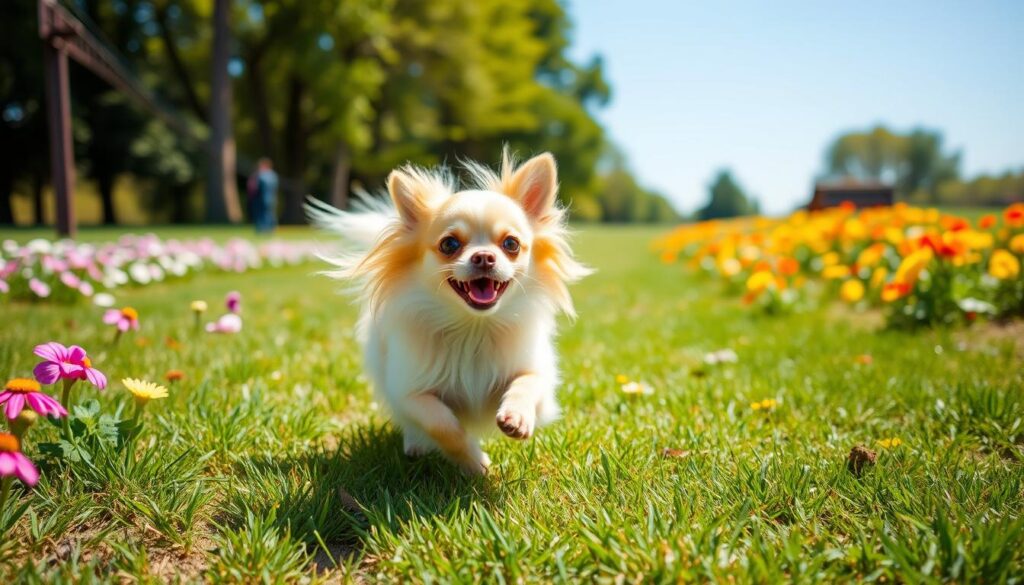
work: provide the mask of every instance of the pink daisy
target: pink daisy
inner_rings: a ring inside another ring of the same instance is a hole
[[[34,353],[45,360],[37,365],[33,372],[37,380],[43,384],[52,384],[59,380],[74,380],[85,379],[101,390],[107,386],[107,379],[103,373],[94,368],[84,349],[76,345],[66,347],[56,341],[35,346]]]
[[[121,309],[109,309],[104,315],[103,319],[104,323],[111,325],[116,325],[119,332],[124,332],[130,329],[134,330],[138,330],[139,326],[138,312],[134,309],[130,307],[125,307]]]
[[[20,452],[20,443],[16,436],[6,433],[0,433],[0,477],[15,476],[25,484],[30,487],[35,485],[39,478],[39,472],[29,459]]]
[[[8,381],[0,395],[0,405],[6,404],[5,413],[8,419],[15,419],[21,412],[26,404],[39,414],[45,416],[63,417],[68,414],[64,407],[55,399],[42,392],[40,384],[34,380],[23,378],[15,378]]]

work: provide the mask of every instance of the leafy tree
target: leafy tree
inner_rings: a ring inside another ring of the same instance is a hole
[[[944,182],[958,177],[959,153],[947,154],[943,152],[943,140],[940,132],[923,129],[915,129],[905,135],[894,133],[881,125],[865,132],[851,132],[839,136],[829,147],[826,156],[827,173],[833,176],[852,178],[860,180],[882,181],[894,184],[901,196],[908,197],[921,192],[933,203],[937,200],[939,186]]]
[[[709,189],[709,202],[698,211],[698,217],[703,220],[726,218],[740,216],[757,212],[758,205],[752,202],[747,196],[732,176],[731,171],[726,169],[719,172]]]

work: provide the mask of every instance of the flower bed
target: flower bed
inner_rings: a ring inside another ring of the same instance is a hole
[[[1024,277],[1021,273],[1021,261],[1024,256],[1024,202],[1008,206],[1001,214],[984,215],[975,222],[939,211],[902,205],[856,210],[851,204],[815,213],[800,211],[782,219],[754,218],[705,222],[681,226],[654,243],[666,264],[685,259],[690,265],[725,280],[750,305],[772,312],[836,297],[851,305],[887,307],[890,324],[907,326],[963,323],[983,315],[1002,318],[1024,315]]]
[[[164,240],[153,234],[123,236],[115,242],[99,244],[80,243],[70,240],[55,241],[36,239],[22,245],[12,240],[4,241],[0,250],[0,297],[68,302],[90,299],[99,306],[112,306],[115,301],[110,292],[122,286],[139,286],[185,276],[200,271],[214,270],[239,273],[268,266],[292,265],[312,260],[319,250],[313,241],[270,241],[258,244],[245,239],[235,238],[222,243],[206,238],[194,240]]]

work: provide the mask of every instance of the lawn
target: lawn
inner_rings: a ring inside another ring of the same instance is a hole
[[[33,492],[8,501],[3,524],[18,504],[29,508],[0,542],[0,582],[77,582],[92,574],[103,580],[294,582],[298,580],[551,581],[665,582],[680,579],[811,582],[841,580],[1013,582],[1024,578],[1024,368],[1024,327],[977,324],[970,329],[908,332],[882,330],[880,315],[834,306],[772,317],[753,312],[711,280],[662,263],[648,245],[660,230],[635,228],[587,228],[576,239],[577,250],[598,272],[573,289],[580,319],[561,328],[564,418],[523,444],[496,437],[486,445],[494,464],[486,479],[467,479],[437,457],[410,461],[367,385],[354,336],[355,308],[309,265],[235,275],[202,273],[185,280],[118,292],[120,302],[138,308],[143,328],[115,345],[97,307],[17,303],[2,304],[0,374],[10,377],[32,373],[34,344],[52,340],[83,345],[113,382],[103,394],[78,386],[74,399],[86,421],[102,435],[100,414],[129,418],[135,406],[119,379],[130,376],[161,380],[171,368],[185,373],[166,399],[149,403],[138,438],[121,447],[94,439],[84,459],[45,458],[36,445],[57,438],[57,427],[41,421],[30,432],[26,453],[40,464],[44,475]],[[216,336],[194,330],[188,302],[203,298],[216,307],[229,290],[242,291],[245,328],[236,336]],[[876,462],[855,475],[847,468],[847,454],[858,444],[878,452]],[[737,361],[707,365],[706,353],[733,349]],[[649,385],[649,394],[623,392],[625,379]],[[90,399],[98,399],[99,414],[87,410]]]

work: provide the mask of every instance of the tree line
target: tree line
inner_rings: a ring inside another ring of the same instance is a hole
[[[216,185],[219,164],[202,141],[212,134],[237,153],[239,173],[228,173],[232,188],[243,184],[245,172],[258,157],[270,157],[282,178],[281,220],[288,223],[302,222],[302,199],[310,193],[344,207],[354,188],[377,189],[390,169],[407,162],[425,165],[456,162],[463,158],[497,162],[504,143],[524,155],[549,150],[559,159],[562,194],[577,219],[599,221],[670,221],[678,217],[664,197],[640,185],[593,115],[611,100],[611,92],[600,55],[580,64],[568,56],[572,23],[558,0],[449,0],[441,3],[412,0],[144,0],[77,0],[69,5],[126,60],[126,66],[195,128],[198,140],[174,132],[90,73],[72,65],[72,105],[77,168],[81,176],[96,183],[106,224],[118,221],[114,184],[125,175],[137,176],[142,206],[164,221],[223,221],[231,215],[230,206],[209,197],[233,196]],[[12,223],[11,200],[16,192],[32,198],[39,222],[49,172],[40,42],[37,36],[36,0],[4,0],[0,14],[9,33],[0,36],[0,223]],[[215,97],[230,99],[227,120],[218,117]]]
[[[893,131],[883,126],[877,126],[866,130],[842,133],[829,144],[825,152],[824,171],[816,180],[824,182],[837,181],[852,181],[886,183],[893,186],[897,200],[923,205],[958,207],[986,206],[997,207],[1024,200],[1024,166],[994,175],[983,174],[972,178],[963,178],[960,169],[961,152],[946,149],[941,131],[918,128],[902,133]],[[733,177],[729,169],[718,171],[709,188],[707,203],[695,213],[697,219],[711,219],[756,214],[759,210],[758,201],[743,190]]]

